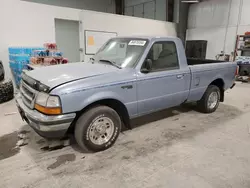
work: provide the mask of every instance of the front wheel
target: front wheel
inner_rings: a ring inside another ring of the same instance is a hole
[[[87,151],[91,151],[96,152],[105,150],[112,146],[114,144],[118,137],[121,129],[121,120],[119,116],[115,110],[106,106],[98,106],[90,109],[80,116],[76,123],[75,130],[75,138],[82,150]]]
[[[197,102],[198,107],[201,112],[206,113],[211,113],[215,111],[218,108],[220,100],[220,90],[217,86],[213,85],[210,85],[205,92],[201,100]]]

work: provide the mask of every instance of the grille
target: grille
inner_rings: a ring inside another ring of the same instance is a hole
[[[29,86],[23,81],[22,80],[20,90],[22,98],[22,100],[25,105],[31,109],[35,108],[34,107],[34,104],[36,96],[38,92],[38,91],[35,90]]]

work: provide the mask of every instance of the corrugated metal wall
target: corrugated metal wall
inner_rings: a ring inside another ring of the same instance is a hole
[[[124,13],[125,15],[138,17],[151,19],[158,20],[166,21],[166,10],[167,6],[166,4],[166,0],[125,0],[125,9]]]
[[[115,0],[21,0],[31,2],[43,4],[52,5],[60,7],[65,7],[78,9],[82,9],[98,11],[102,12],[115,13]]]

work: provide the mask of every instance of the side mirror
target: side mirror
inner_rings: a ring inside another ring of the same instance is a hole
[[[144,63],[143,68],[141,70],[142,73],[149,73],[152,68],[152,60],[150,59],[146,59]]]

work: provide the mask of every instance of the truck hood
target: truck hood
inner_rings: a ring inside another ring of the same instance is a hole
[[[91,64],[93,63],[86,63],[80,62],[78,63],[72,63],[60,65],[55,65],[46,67],[38,68],[34,70],[26,72],[27,76],[29,76],[34,79],[46,85],[51,88],[55,87],[62,84],[77,80],[82,79],[99,76],[104,74],[111,73],[115,71],[119,71],[121,69],[117,69],[117,68],[110,65],[103,64],[97,63]]]

